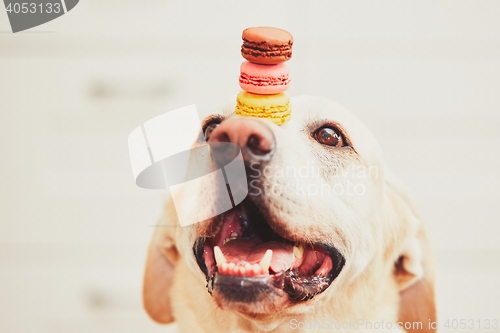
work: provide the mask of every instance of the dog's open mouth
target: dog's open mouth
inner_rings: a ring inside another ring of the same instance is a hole
[[[344,257],[333,247],[325,245],[327,243],[304,243],[291,241],[280,236],[270,225],[253,202],[248,197],[244,202],[231,210],[218,217],[212,222],[217,231],[215,236],[207,238],[198,238],[194,245],[194,252],[199,266],[206,276],[207,280],[207,288],[210,293],[216,289],[227,298],[232,299],[237,297],[239,302],[255,302],[267,292],[272,292],[284,297],[287,293],[291,300],[307,300],[324,291],[340,273],[345,262]]]

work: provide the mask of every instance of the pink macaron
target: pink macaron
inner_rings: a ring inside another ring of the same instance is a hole
[[[281,93],[287,90],[290,84],[289,71],[287,67],[284,63],[273,65],[265,65],[257,64],[245,61],[241,64],[240,69],[239,85],[245,91],[256,94],[276,94]]]

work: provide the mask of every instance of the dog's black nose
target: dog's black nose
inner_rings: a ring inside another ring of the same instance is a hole
[[[238,145],[241,149],[244,161],[247,163],[254,162],[262,162],[270,159],[274,153],[276,144],[274,136],[270,128],[264,122],[251,118],[239,117],[222,121],[220,125],[216,127],[210,135],[209,143],[228,142]]]

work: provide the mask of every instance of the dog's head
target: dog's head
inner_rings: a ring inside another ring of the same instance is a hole
[[[204,119],[202,134],[196,146],[210,145],[215,150],[218,144],[231,143],[240,147],[246,171],[248,194],[242,202],[222,214],[188,227],[159,229],[150,248],[144,287],[145,306],[152,317],[161,323],[172,320],[168,295],[169,286],[176,262],[182,259],[205,286],[220,309],[238,313],[247,318],[277,325],[277,319],[328,305],[331,315],[352,315],[377,306],[391,307],[398,312],[398,299],[401,320],[423,317],[433,320],[432,262],[428,260],[429,250],[424,231],[402,186],[394,179],[385,166],[376,140],[357,118],[336,104],[322,98],[300,97],[292,99],[293,119],[280,127],[264,120],[234,116],[232,106]],[[185,206],[175,208],[197,214],[200,202],[206,207],[215,206],[223,194],[213,183],[191,188],[187,185],[181,194]],[[419,313],[408,311],[405,297],[411,291],[412,302],[423,300]],[[198,153],[196,160],[212,164],[210,156]],[[176,222],[171,203],[166,211],[171,224]],[[347,310],[351,302],[356,309]]]

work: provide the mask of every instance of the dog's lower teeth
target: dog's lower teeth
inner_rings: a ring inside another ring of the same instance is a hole
[[[230,275],[245,276],[254,276],[268,274],[268,271],[264,271],[259,264],[243,263],[238,264],[232,263],[224,263],[218,266],[219,273],[224,274]]]
[[[234,232],[233,232],[229,235],[233,238],[234,238],[238,237],[238,233]]]
[[[262,274],[266,272],[262,272],[262,267],[261,269],[260,265],[256,264],[254,264],[252,268],[253,269],[253,273],[257,275],[258,274]]]

